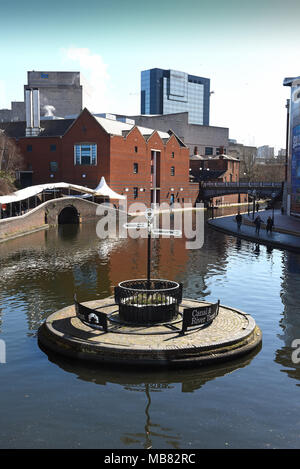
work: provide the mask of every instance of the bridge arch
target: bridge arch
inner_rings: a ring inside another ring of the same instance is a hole
[[[78,224],[79,222],[79,214],[76,208],[72,205],[68,205],[62,209],[58,215],[58,224]]]

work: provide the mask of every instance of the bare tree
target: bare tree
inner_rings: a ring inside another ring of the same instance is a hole
[[[257,165],[257,180],[264,182],[280,182],[284,181],[285,177],[285,166],[284,164],[272,163],[264,163],[266,164],[261,164]]]
[[[241,163],[240,173],[244,175],[243,176],[248,182],[252,182],[256,180],[258,175],[258,169],[257,158],[255,154],[250,152],[245,154]]]
[[[13,140],[8,138],[1,130],[0,132],[0,195],[2,195],[15,191],[16,189],[15,185],[16,173],[17,170],[21,170],[23,166],[23,159],[20,151],[16,144]]]
[[[13,176],[15,171],[22,169],[23,163],[23,159],[20,151],[16,144],[13,140],[8,138],[3,132],[0,132],[0,169],[1,173],[6,173],[6,175]]]

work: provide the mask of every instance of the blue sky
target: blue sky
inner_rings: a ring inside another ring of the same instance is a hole
[[[281,86],[285,76],[300,76],[300,2],[296,0],[253,0],[249,2],[233,0],[187,0],[183,2],[166,0],[143,2],[132,0],[72,0],[53,0],[47,3],[33,0],[8,2],[0,1],[1,6],[0,53],[0,108],[10,107],[10,101],[23,99],[23,85],[27,82],[27,70],[58,70],[81,71],[89,99],[85,102],[91,111],[132,114],[140,113],[140,70],[156,67],[179,70],[211,79],[211,112],[210,125],[229,127],[229,136],[243,143],[257,146],[266,144],[279,148],[285,146],[286,104],[290,89]]]

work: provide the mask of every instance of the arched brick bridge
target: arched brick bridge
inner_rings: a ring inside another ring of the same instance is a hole
[[[63,197],[46,201],[22,215],[8,218],[4,218],[0,220],[0,241],[12,237],[31,232],[35,230],[57,225],[61,222],[85,222],[94,220],[98,220],[102,217],[96,213],[99,204],[78,197]],[[117,218],[119,211],[115,208],[106,207],[108,211],[114,212]],[[60,219],[65,213],[66,219]],[[73,221],[67,218],[74,216]]]

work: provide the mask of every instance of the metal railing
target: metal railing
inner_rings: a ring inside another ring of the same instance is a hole
[[[235,187],[247,187],[251,188],[262,187],[270,187],[279,188],[283,187],[281,182],[203,182],[201,187]]]
[[[137,279],[121,282],[115,289],[115,303],[119,305],[119,312],[120,318],[126,321],[140,324],[160,322],[165,322],[169,321],[177,315],[178,311],[178,307],[182,300],[182,284],[173,281],[160,279],[150,279],[150,283],[147,279]]]

